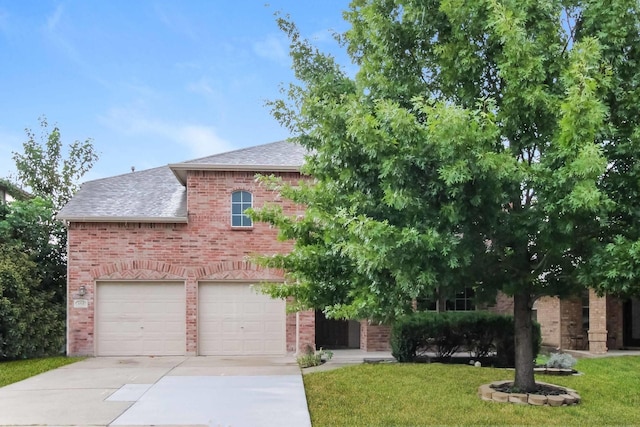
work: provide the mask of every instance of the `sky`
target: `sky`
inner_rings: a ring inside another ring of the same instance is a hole
[[[265,101],[281,98],[280,87],[294,81],[286,38],[276,25],[274,13],[289,14],[303,35],[322,51],[334,54],[341,63],[348,67],[346,56],[331,35],[349,29],[341,14],[348,6],[348,0],[190,0],[186,1],[168,0],[0,0],[0,178],[15,174],[12,152],[22,152],[27,127],[40,137],[40,117],[45,116],[51,126],[58,125],[64,144],[91,139],[100,159],[82,181],[127,173],[134,167],[139,170],[197,158],[231,150],[281,140],[292,135],[271,116]]]

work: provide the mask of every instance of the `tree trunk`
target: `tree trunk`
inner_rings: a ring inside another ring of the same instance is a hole
[[[515,380],[514,387],[516,387],[522,392],[530,392],[535,391],[534,366],[533,343],[532,345],[533,326],[531,308],[531,295],[525,291],[514,294],[514,312],[515,334]]]

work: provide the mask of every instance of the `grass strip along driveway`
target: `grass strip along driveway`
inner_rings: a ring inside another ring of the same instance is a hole
[[[48,358],[21,360],[5,362],[0,362],[0,387],[17,382],[35,375],[69,364],[82,360],[83,358],[52,357]]]
[[[558,425],[567,426],[640,425],[640,357],[625,356],[594,359],[580,359],[575,368],[584,375],[564,377],[545,375],[536,375],[537,380],[565,386],[576,389],[583,399],[580,405],[557,408],[483,402],[476,394],[479,385],[497,380],[513,379],[514,371],[505,369],[479,368],[463,365],[423,364],[367,364],[305,375],[304,380],[313,427],[368,426],[488,425]]]

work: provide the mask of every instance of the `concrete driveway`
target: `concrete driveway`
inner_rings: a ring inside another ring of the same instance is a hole
[[[101,358],[88,359],[50,371],[0,389],[0,425],[23,426],[181,426],[250,427],[287,426],[304,427],[311,426],[301,373],[293,357],[281,358],[159,357]]]

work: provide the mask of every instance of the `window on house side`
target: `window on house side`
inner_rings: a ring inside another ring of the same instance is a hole
[[[236,191],[232,193],[231,204],[231,223],[232,227],[252,227],[252,220],[248,216],[244,214],[245,210],[252,207],[252,194],[246,191]]]
[[[447,311],[471,311],[475,310],[475,303],[474,301],[475,293],[473,288],[465,288],[465,290],[456,294],[455,298],[451,300],[446,300],[446,307]]]

